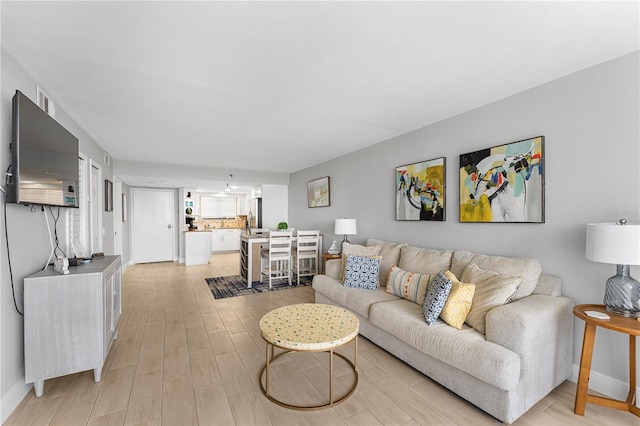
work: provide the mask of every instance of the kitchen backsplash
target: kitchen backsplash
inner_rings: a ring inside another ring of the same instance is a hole
[[[194,224],[197,225],[199,230],[222,229],[228,229],[237,228],[244,229],[246,226],[247,217],[243,215],[237,217],[234,219],[201,219],[199,218],[194,221]]]

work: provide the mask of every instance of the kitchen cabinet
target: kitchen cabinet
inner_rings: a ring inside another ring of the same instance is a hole
[[[118,337],[118,327],[121,314],[121,273],[122,269],[120,256],[106,256],[75,267],[69,267],[69,274],[62,275],[50,269],[43,270],[24,279],[24,331],[25,383],[34,383],[36,397],[42,396],[44,389],[44,380],[88,370],[94,370],[94,382],[101,382],[102,368],[112,343]]]
[[[240,229],[216,229],[211,231],[212,235],[212,252],[240,251]]]
[[[208,218],[235,218],[237,214],[237,197],[201,197],[200,202],[200,207],[201,217],[205,219]]]
[[[189,231],[185,233],[185,266],[208,264],[212,250],[212,237],[210,236],[211,232],[205,231]]]

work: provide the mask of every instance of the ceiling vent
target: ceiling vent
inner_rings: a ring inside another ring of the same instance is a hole
[[[55,105],[53,101],[42,89],[39,85],[36,85],[37,93],[37,103],[40,108],[46,112],[50,116],[55,118]]]
[[[108,166],[109,166],[111,162],[111,158],[109,154],[106,152],[104,152],[104,164]]]

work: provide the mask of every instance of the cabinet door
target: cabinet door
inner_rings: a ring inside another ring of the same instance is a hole
[[[112,329],[114,332],[117,330],[122,311],[121,300],[121,277],[122,273],[119,265],[114,272],[113,285],[112,320]]]
[[[113,299],[114,277],[114,272],[113,270],[104,275],[104,287],[103,285],[104,296],[104,352],[103,356],[106,358],[114,332],[113,323]]]
[[[223,250],[223,235],[218,231],[212,231],[212,252],[218,252]]]
[[[225,235],[225,239],[224,243],[225,247],[225,250],[236,251],[240,250],[240,234],[239,230],[233,230],[234,232],[229,233]]]

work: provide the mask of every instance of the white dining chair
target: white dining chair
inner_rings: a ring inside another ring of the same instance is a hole
[[[297,237],[295,246],[295,250],[293,250],[293,262],[294,272],[297,278],[297,284],[300,285],[300,277],[307,276],[312,276],[318,274],[319,270],[319,230],[299,230],[297,233]]]
[[[292,231],[271,231],[269,236],[268,249],[262,250],[261,254],[261,258],[267,260],[267,267],[262,269],[262,279],[268,279],[270,289],[271,289],[273,280],[284,279],[288,280],[289,285],[292,285],[292,265],[291,261],[292,241]]]

